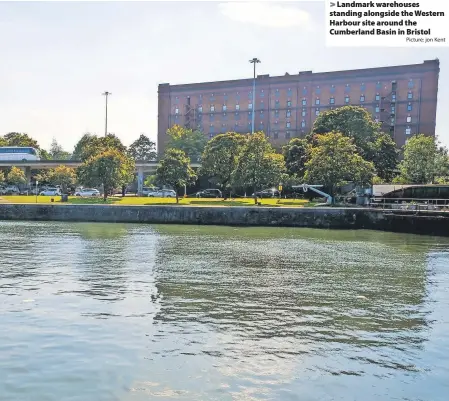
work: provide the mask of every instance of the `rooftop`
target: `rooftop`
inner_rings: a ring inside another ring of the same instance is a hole
[[[284,83],[301,80],[308,81],[313,80],[317,80],[335,79],[335,77],[356,77],[360,78],[365,77],[376,76],[384,74],[394,74],[403,73],[404,69],[413,72],[435,71],[439,72],[439,58],[432,60],[425,60],[423,63],[392,66],[374,67],[362,69],[333,71],[329,72],[325,72],[301,71],[297,74],[292,75],[286,72],[284,75],[270,77],[270,74],[257,75],[257,79],[259,84],[268,79],[270,83]],[[228,86],[246,86],[252,84],[253,78],[245,78],[232,80],[182,84],[172,85],[168,83],[159,84],[159,92],[191,90],[208,89],[218,88]]]

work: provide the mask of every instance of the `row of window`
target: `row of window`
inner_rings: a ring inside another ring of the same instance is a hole
[[[228,110],[228,106],[224,103],[221,107],[221,111],[225,112]],[[344,100],[345,104],[349,104],[351,99],[350,96],[345,96]],[[361,95],[359,99],[360,103],[364,103],[366,99],[365,95]],[[210,112],[214,112],[217,111],[215,105],[210,105]],[[409,92],[407,98],[412,101],[413,98],[413,92]],[[335,98],[330,96],[329,104],[335,104]],[[292,107],[292,101],[287,99],[286,107]],[[301,106],[307,106],[307,99],[302,99]],[[394,102],[396,101],[396,94],[391,94],[391,101]],[[321,99],[317,98],[315,101],[315,105],[321,105]],[[202,114],[203,111],[203,106],[198,106],[197,111]],[[381,99],[380,94],[376,94],[375,101],[380,101]],[[275,108],[280,108],[280,103],[277,99],[275,103]],[[250,101],[248,104],[248,109],[251,110],[253,109],[253,105]],[[235,110],[238,111],[240,110],[240,104],[235,104]],[[175,114],[179,114],[179,109],[177,106],[175,109]],[[262,102],[261,106],[263,109],[264,105]]]
[[[210,127],[212,128],[209,131],[209,138],[215,137],[214,136],[219,133],[214,133],[214,127]],[[408,136],[412,135],[412,131],[410,127],[405,128],[405,134]],[[278,140],[279,136],[279,131],[273,131],[273,138]],[[291,132],[289,131],[285,131],[285,138],[290,140],[291,136]],[[258,128],[262,131],[264,127],[263,124]],[[271,136],[269,132],[267,132],[265,136],[270,137]],[[222,129],[221,132],[226,132],[226,129]],[[236,126],[235,130],[238,130],[238,126]],[[305,132],[304,130],[301,132]],[[303,129],[305,126],[304,124]]]
[[[382,110],[378,104],[374,109],[374,113],[379,113],[385,111],[383,108]],[[241,114],[238,112],[234,112],[234,120],[240,120]],[[292,114],[291,110],[287,110],[285,114],[285,118],[291,118]],[[407,111],[411,112],[414,108],[410,102],[407,106]],[[307,109],[302,109],[301,113],[302,117],[307,117]],[[280,116],[279,110],[274,110],[274,118],[279,118]],[[219,120],[227,120],[228,118],[227,112],[223,114]],[[391,105],[391,113],[393,116],[396,112],[396,107]],[[215,117],[215,114],[209,114],[209,121],[214,121]],[[321,112],[319,108],[315,108],[315,115],[318,116]],[[406,117],[406,122],[412,122],[412,118],[410,115]],[[247,116],[249,120],[252,118],[252,113],[248,112]],[[262,109],[260,112],[260,116],[264,117],[264,112]],[[175,115],[175,120],[178,120],[178,115]],[[377,123],[380,117],[376,116]],[[277,124],[277,119],[276,122]]]
[[[415,86],[413,79],[410,79],[408,83],[408,88],[412,90]],[[314,93],[318,95],[321,94],[321,89],[322,89],[319,85],[314,88]],[[345,93],[350,93],[352,85],[350,84],[346,84],[345,89]],[[366,90],[366,83],[360,83],[360,90],[364,93]],[[379,81],[376,84],[376,89],[381,91],[383,83]],[[260,97],[265,97],[265,91],[266,90],[262,89],[258,92]],[[302,90],[303,95],[307,95],[308,89],[305,85]],[[335,85],[331,85],[330,90],[331,93],[335,93],[336,88]],[[292,96],[292,89],[288,87],[287,92],[287,96]],[[275,88],[275,96],[278,97],[280,96],[280,90]],[[216,98],[214,93],[209,96],[211,102]],[[250,99],[254,96],[251,90],[248,94],[248,98]],[[223,93],[223,97],[226,101],[228,98],[227,93]],[[240,97],[240,93],[237,91],[235,95],[238,100]],[[397,89],[397,83],[393,80],[392,85]],[[175,97],[174,102],[177,103],[179,102],[179,97]],[[199,98],[203,100],[203,95],[199,93]]]

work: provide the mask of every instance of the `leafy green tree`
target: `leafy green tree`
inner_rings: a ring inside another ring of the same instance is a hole
[[[9,184],[16,185],[24,184],[26,183],[26,179],[24,171],[17,167],[13,166],[12,167],[7,176],[7,181]]]
[[[156,183],[156,175],[148,175],[145,180],[144,183],[145,186],[148,187],[155,187]]]
[[[305,167],[305,163],[307,162],[310,145],[306,139],[294,138],[285,146],[284,146],[282,150],[286,164],[287,172],[290,176],[295,176],[301,178],[304,176],[306,168]]]
[[[5,135],[4,134],[4,138],[7,142],[7,146],[28,147],[32,147],[37,149],[41,149],[37,141],[30,137],[28,134],[15,132],[12,132]]]
[[[394,142],[390,135],[382,132],[374,133],[373,141],[368,144],[368,148],[366,151],[365,160],[372,161],[375,167],[377,175],[383,182],[390,182],[395,177],[399,162],[398,157],[398,151]]]
[[[201,161],[201,156],[206,146],[207,140],[204,134],[199,130],[194,130],[185,128],[178,125],[175,125],[166,131],[169,137],[168,148],[172,148],[182,150],[193,162]]]
[[[0,170],[0,184],[3,184],[5,181],[5,176],[4,172]]]
[[[422,134],[418,134],[409,139],[404,148],[404,156],[402,161],[399,166],[401,174],[401,180],[409,184],[426,184],[433,183],[437,177],[443,177],[449,175],[449,161],[446,149],[440,147],[433,137]]]
[[[96,187],[101,186],[103,187],[105,201],[114,188],[120,187],[126,185],[133,179],[135,167],[134,160],[118,149],[109,148],[102,152],[95,154],[88,159],[77,169],[78,181],[84,185]]]
[[[41,148],[39,151],[39,155],[41,160],[51,160],[52,158],[49,152],[48,152],[44,149]]]
[[[72,160],[83,160],[83,157],[85,153],[85,149],[92,144],[98,139],[96,135],[89,133],[85,133],[81,138],[75,146],[72,155]]]
[[[239,159],[238,165],[233,175],[233,179],[234,185],[253,187],[254,192],[267,186],[278,185],[281,181],[283,175],[286,171],[284,157],[276,152],[265,136],[263,132],[257,132],[246,137],[246,142]],[[255,202],[258,200],[255,196]]]
[[[68,160],[72,157],[71,156],[69,152],[64,151],[63,147],[57,142],[56,138],[53,138],[50,149],[49,154],[52,160]]]
[[[374,165],[370,162],[365,161],[358,153],[352,139],[340,133],[333,132],[325,135],[318,135],[316,138],[316,145],[310,150],[310,157],[306,164],[306,168],[305,179],[309,184],[322,185],[328,190],[330,195],[334,198],[337,187],[347,182],[354,182],[358,184],[365,184],[371,181],[374,175]]]
[[[381,127],[381,123],[376,123],[371,114],[365,108],[357,106],[345,106],[335,109],[326,111],[320,114],[315,121],[312,130],[313,134],[326,134],[332,132],[338,132],[354,140],[354,144],[358,147],[359,152],[363,158],[370,147],[370,142],[375,142],[376,134],[380,132]]]
[[[38,170],[34,177],[40,184],[49,184],[51,183],[50,176],[50,170],[45,170],[41,169],[43,170]]]
[[[54,169],[50,170],[48,176],[50,182],[55,185],[60,185],[63,193],[67,193],[68,186],[75,184],[76,180],[76,174],[75,169],[62,165],[60,165]]]
[[[157,159],[156,144],[143,134],[141,134],[140,137],[129,146],[128,151],[129,155],[135,160],[142,161],[152,161]]]
[[[179,203],[178,190],[186,185],[193,183],[196,178],[196,174],[190,166],[190,159],[181,149],[167,149],[167,150],[157,169],[156,173],[157,181],[163,184],[169,185],[176,189],[176,202]]]
[[[207,176],[210,182],[214,183],[224,191],[231,188],[232,181],[232,176],[238,165],[239,158],[246,143],[246,139],[243,135],[232,132],[229,133],[217,135],[207,143],[202,158],[202,166],[200,172],[200,174]]]
[[[51,158],[47,151],[41,148],[37,141],[29,136],[28,134],[15,132],[12,132],[7,134],[0,138],[0,146],[7,146],[28,147],[32,147],[38,150],[42,160],[47,160],[51,159]]]
[[[95,135],[89,134],[85,134],[78,143],[75,147],[74,152],[72,158],[75,160],[79,160],[84,161],[89,159],[96,155],[100,154],[109,149],[115,149],[122,153],[126,153],[126,148],[117,136],[113,134],[107,134],[106,136],[98,137]]]

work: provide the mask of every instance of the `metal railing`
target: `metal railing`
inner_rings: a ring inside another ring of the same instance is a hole
[[[371,198],[369,204],[370,207],[380,208],[384,209],[393,210],[400,210],[423,211],[449,211],[449,199],[432,199],[410,198]]]

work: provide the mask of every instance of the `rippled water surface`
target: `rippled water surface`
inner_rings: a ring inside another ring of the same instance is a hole
[[[260,400],[302,400],[306,401],[347,400],[412,400],[447,401],[449,397],[449,239],[363,231],[335,231],[296,229],[48,223],[0,222],[0,400],[17,401]]]

